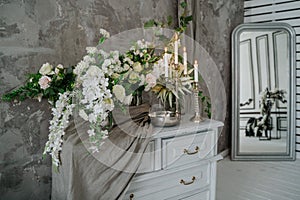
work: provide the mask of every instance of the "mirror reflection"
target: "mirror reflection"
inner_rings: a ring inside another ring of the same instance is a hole
[[[279,29],[268,31],[245,31],[240,34],[239,46],[240,52],[240,74],[240,95],[239,99],[240,105],[240,137],[239,148],[240,152],[286,152],[287,144],[287,107],[289,87],[289,59],[288,32]]]

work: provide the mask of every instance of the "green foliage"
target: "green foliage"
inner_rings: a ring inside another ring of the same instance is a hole
[[[187,4],[184,0],[183,2],[180,3],[180,5],[182,8],[186,8]]]
[[[208,118],[211,118],[211,104],[209,98],[203,94],[203,91],[199,91],[198,93],[198,97],[199,96],[202,103],[202,105],[204,108],[204,110],[203,111],[207,114]]]
[[[73,90],[75,79],[75,74],[73,74],[73,67],[69,67],[71,68],[63,69],[59,69],[59,73],[48,76],[51,77],[51,81],[48,88],[44,89],[40,88],[39,81],[42,76],[40,73],[33,74],[29,74],[27,79],[24,85],[7,93],[2,96],[2,100],[5,101],[22,101],[28,98],[46,98],[54,104],[59,97],[59,93],[64,93],[65,91],[69,91]]]
[[[167,25],[170,27],[172,25],[173,21],[172,15],[171,17],[170,14],[167,18]]]
[[[105,43],[103,42],[107,39],[105,37],[101,37],[99,40],[98,44],[101,45],[99,44]]]
[[[187,7],[187,3],[188,2],[184,1],[180,3],[181,8],[185,9],[184,10],[182,14],[180,16],[178,26],[174,27],[175,30],[180,33],[183,33],[186,29],[189,24],[192,20],[192,15],[188,15]],[[173,21],[172,16],[168,16],[164,21],[160,22],[153,19],[151,19],[144,23],[144,28],[160,27],[164,28],[167,27],[171,28],[172,24],[173,26]]]
[[[144,28],[150,28],[158,25],[158,23],[153,19],[150,20],[144,23]]]
[[[181,17],[180,15],[179,25],[176,29],[177,32],[182,33],[184,32],[189,24],[192,20],[192,15],[187,15],[189,16],[183,15]]]
[[[2,98],[3,101],[7,101],[18,100],[22,101],[26,99],[27,98],[32,98],[36,96],[41,93],[41,91],[38,81],[40,79],[41,75],[39,74],[30,74],[28,77],[28,78],[25,85],[21,87],[3,95]]]

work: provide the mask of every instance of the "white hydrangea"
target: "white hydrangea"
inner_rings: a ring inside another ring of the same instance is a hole
[[[143,40],[139,40],[136,42],[137,46],[136,48],[139,49],[143,49],[148,48],[152,46],[152,43],[149,42],[144,40],[143,38]]]
[[[101,28],[99,31],[102,36],[103,34],[103,37],[109,38],[110,37],[110,33],[104,29]]]
[[[98,53],[98,49],[95,47],[86,47],[86,50],[88,54],[94,54]]]

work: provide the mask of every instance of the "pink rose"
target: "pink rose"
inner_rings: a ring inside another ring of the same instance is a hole
[[[51,78],[47,76],[42,76],[39,80],[39,82],[38,82],[41,88],[45,90],[46,89],[50,86],[49,83],[51,82]]]
[[[153,74],[149,73],[151,74],[147,74],[145,80],[145,81],[147,84],[145,90],[145,91],[149,91],[150,89],[156,85],[156,78]]]

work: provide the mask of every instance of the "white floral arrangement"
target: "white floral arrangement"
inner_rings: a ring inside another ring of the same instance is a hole
[[[27,98],[46,98],[53,107],[52,112],[53,117],[50,121],[49,134],[48,140],[45,147],[44,154],[51,154],[53,165],[58,167],[60,164],[59,156],[62,148],[65,130],[69,124],[70,118],[78,110],[78,114],[82,119],[90,124],[90,128],[87,132],[89,139],[91,152],[98,152],[103,141],[108,135],[108,129],[105,125],[111,113],[117,105],[120,107],[130,105],[134,96],[143,91],[150,91],[155,93],[162,102],[168,101],[171,106],[173,97],[180,98],[171,79],[167,81],[164,77],[165,73],[164,65],[167,57],[168,63],[174,63],[174,58],[169,54],[155,54],[154,50],[155,46],[151,43],[143,40],[139,40],[126,52],[122,54],[118,51],[114,51],[106,52],[95,47],[86,47],[87,55],[77,64],[75,68],[71,67],[65,68],[60,64],[55,67],[48,63],[44,63],[37,74],[30,74],[28,79],[25,85],[7,93],[2,96],[2,100],[7,101],[21,101]],[[179,62],[176,70],[180,78],[178,91],[182,93],[188,92],[191,87],[191,79],[188,75],[193,71],[191,70],[183,76],[184,67],[188,67]],[[175,27],[176,32],[180,34],[184,32],[187,26],[193,17],[185,10],[180,17],[180,21],[177,27]],[[155,27],[161,28],[165,25],[154,20],[150,20],[144,24],[144,28]],[[99,29],[102,36],[99,40],[100,45],[111,35],[105,29]],[[174,36],[168,44],[169,52],[174,53],[171,48],[173,48]],[[183,9],[186,8],[187,2],[181,2],[180,5]],[[168,25],[173,23],[168,19]]]
[[[79,116],[90,124],[90,128],[87,132],[90,144],[88,149],[93,153],[98,152],[103,140],[108,137],[108,129],[104,126],[110,113],[117,106],[125,106],[130,105],[133,97],[137,91],[154,91],[164,101],[169,94],[170,97],[172,93],[177,96],[172,84],[170,88],[164,83],[164,63],[162,54],[156,55],[154,52],[154,45],[143,40],[140,40],[125,53],[121,55],[118,51],[114,51],[106,52],[95,47],[86,47],[87,54],[76,66],[73,72],[76,76],[75,84],[75,89],[59,95],[59,98],[52,109],[53,118],[50,122],[50,131],[48,140],[43,154],[49,153],[52,157],[53,164],[58,167],[60,163],[59,154],[62,149],[64,131],[69,123],[70,118],[75,107],[79,108]],[[182,83],[181,92],[188,91],[191,86],[191,78],[187,77],[181,77]],[[101,28],[102,36],[99,43],[103,43],[110,34]],[[49,68],[42,67],[40,71],[51,71]],[[179,73],[182,74],[183,67],[180,63]],[[40,87],[47,87],[42,82]],[[73,102],[75,97],[78,102]],[[169,59],[172,59],[170,55]]]

